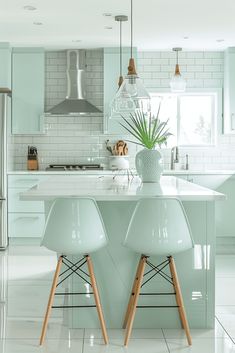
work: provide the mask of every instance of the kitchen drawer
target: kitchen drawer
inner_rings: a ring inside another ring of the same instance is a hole
[[[36,213],[44,213],[44,202],[42,201],[21,201],[20,198],[20,193],[26,192],[27,188],[9,188],[8,191],[8,211],[11,212],[26,212],[31,213],[29,212]]]
[[[45,175],[9,175],[8,178],[8,187],[11,188],[24,188],[25,190],[38,184],[39,182],[47,180],[49,176]]]
[[[9,237],[40,237],[42,236],[45,223],[45,215],[43,214],[21,213],[9,213],[8,216],[8,225]]]

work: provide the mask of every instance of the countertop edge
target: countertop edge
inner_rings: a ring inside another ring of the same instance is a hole
[[[57,172],[49,171],[43,171],[38,170],[40,171],[8,171],[7,174],[10,175],[112,175],[116,173],[118,172],[116,171],[110,170],[106,170],[84,171],[72,171],[74,172],[66,171],[55,171]],[[231,170],[210,170],[206,171],[180,170],[176,171],[172,170],[167,170],[163,172],[163,175],[167,176],[168,175],[218,175],[226,175],[235,176],[235,171]],[[122,173],[124,174],[127,172],[123,171]],[[135,174],[135,172],[133,169],[133,173]]]

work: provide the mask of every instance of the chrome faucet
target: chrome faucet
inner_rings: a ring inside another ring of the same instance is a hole
[[[171,166],[170,166],[171,168],[169,169],[174,170],[175,168],[175,163],[179,163],[179,151],[178,146],[174,146],[171,150]]]

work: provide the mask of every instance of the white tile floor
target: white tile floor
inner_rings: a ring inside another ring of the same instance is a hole
[[[96,329],[86,329],[70,330],[62,324],[64,314],[61,310],[53,311],[48,330],[45,345],[40,348],[38,342],[46,303],[56,262],[56,256],[43,248],[28,246],[10,246],[7,252],[0,252],[0,353],[34,353],[38,352],[47,353],[117,353],[121,352],[138,353],[167,353],[171,352],[180,353],[235,353],[235,255],[218,255],[216,273],[216,314],[214,330],[191,330],[193,341],[193,347],[188,347],[182,330],[159,329],[143,330],[134,330],[128,348],[123,348],[123,330],[109,330],[110,345],[104,346],[100,330]]]

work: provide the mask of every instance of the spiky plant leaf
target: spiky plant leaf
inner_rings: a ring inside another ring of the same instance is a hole
[[[124,123],[119,124],[130,134],[138,141],[129,141],[142,146],[148,149],[153,149],[157,145],[161,146],[163,143],[166,144],[168,138],[172,135],[167,128],[168,120],[162,123],[159,118],[160,106],[159,107],[156,117],[150,114],[146,115],[142,110],[138,110],[130,114],[129,119],[122,116]]]

